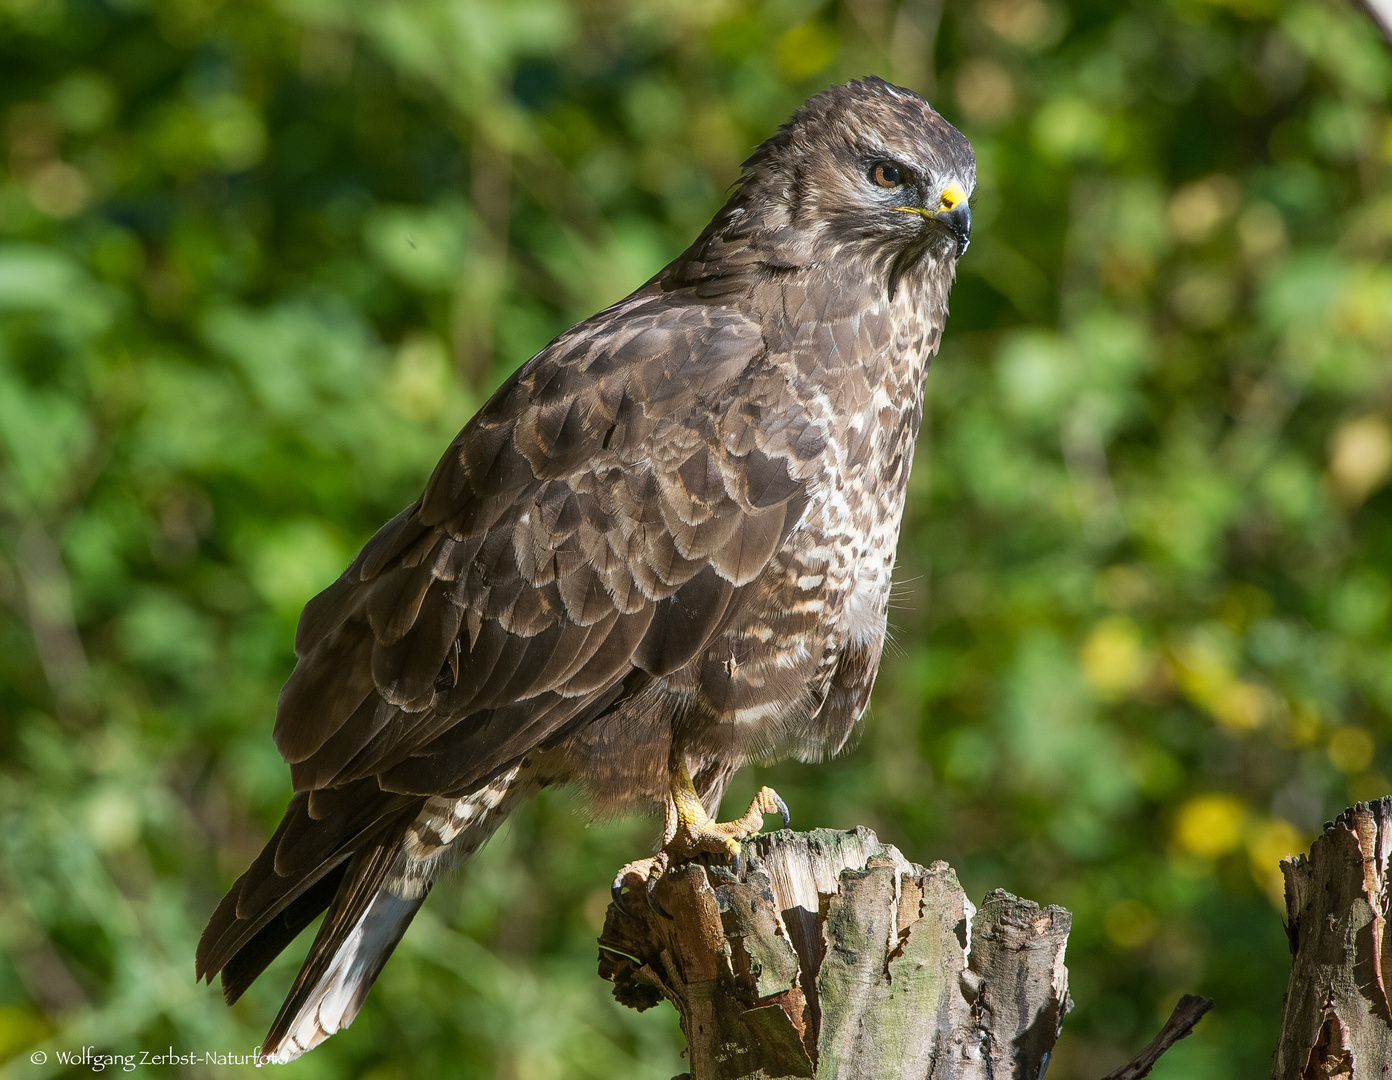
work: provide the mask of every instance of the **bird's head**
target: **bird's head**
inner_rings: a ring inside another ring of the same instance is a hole
[[[976,182],[975,157],[968,140],[917,94],[870,77],[826,90],[812,98],[746,162],[740,191],[747,206],[771,225],[787,225],[814,237],[813,244],[856,245],[890,257],[898,268],[924,257],[943,263],[953,262],[967,250],[971,226],[970,198]]]

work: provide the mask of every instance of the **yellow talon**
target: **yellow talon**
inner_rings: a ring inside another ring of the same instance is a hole
[[[755,796],[745,814],[732,822],[720,823],[711,820],[697,794],[686,766],[681,764],[674,775],[671,789],[668,825],[665,831],[663,850],[675,860],[688,859],[700,852],[725,853],[738,861],[741,853],[740,841],[758,835],[766,814],[779,813],[785,826],[791,821],[786,805],[773,789],[765,786]]]
[[[669,866],[682,864],[701,852],[730,855],[737,876],[741,870],[741,841],[759,835],[765,814],[779,813],[786,828],[791,818],[785,803],[772,788],[765,786],[756,794],[745,814],[732,822],[716,823],[707,814],[686,767],[682,763],[673,777],[669,796],[665,803],[665,823],[662,849],[657,856],[629,863],[618,872],[610,888],[615,902],[624,911],[623,893],[625,889],[644,888],[649,905],[662,914],[667,915],[653,897],[653,889]]]

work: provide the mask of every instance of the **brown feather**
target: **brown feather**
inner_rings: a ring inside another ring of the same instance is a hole
[[[604,810],[663,797],[674,767],[685,762],[712,808],[736,767],[753,755],[832,753],[846,742],[866,706],[882,646],[887,597],[929,356],[939,341],[966,215],[902,214],[952,182],[971,192],[975,167],[968,144],[917,96],[869,79],[817,95],[749,159],[733,196],[686,252],[635,293],[564,333],[505,381],[445,452],[419,500],[377,531],[339,580],[305,606],[295,640],[299,663],[283,691],[274,730],[297,791],[276,835],[215,913],[198,951],[200,975],[222,970],[229,992],[239,993],[333,894],[328,915],[271,1037],[283,1052],[292,1027],[314,1043],[349,1020],[434,877],[488,833],[460,829],[507,794],[579,780]],[[901,158],[916,182],[889,193],[866,181],[866,161]],[[341,972],[334,956],[371,939]],[[324,1030],[311,1028],[321,1004],[332,1013]],[[377,922],[354,938],[365,911]]]
[[[409,711],[417,711],[428,706],[435,691],[435,682],[458,635],[464,610],[445,588],[436,588],[428,591],[413,626],[399,639],[389,644],[378,643],[372,652],[371,671],[378,692],[384,699]]]
[[[307,758],[290,766],[293,789],[298,792],[322,788],[354,778],[343,776],[346,766],[392,722],[402,716],[401,709],[387,702],[375,693],[371,693],[333,735]]]
[[[718,625],[734,592],[733,586],[710,567],[694,576],[667,599],[659,603],[651,625],[635,652],[634,665],[651,675],[660,676],[676,671],[694,657]]]
[[[362,581],[371,580],[409,545],[415,542],[428,526],[418,515],[419,499],[382,527],[368,542],[350,567],[349,574],[356,568],[356,579]],[[306,612],[317,603],[313,600],[306,606]]]
[[[419,562],[415,566],[399,565],[385,571],[373,581],[369,589],[366,610],[376,641],[383,646],[397,641],[415,625],[423,601],[430,586],[436,581],[434,562]]]
[[[343,624],[316,645],[296,666],[279,697],[273,736],[284,760],[292,764],[306,759],[330,737],[374,689],[371,665],[374,638],[366,622],[354,621]]]

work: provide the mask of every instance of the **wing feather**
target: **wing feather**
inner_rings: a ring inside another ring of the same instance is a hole
[[[321,747],[373,691],[372,662],[373,639],[365,620],[354,618],[342,623],[316,645],[293,671],[279,697],[273,737],[284,759],[291,764],[304,761]]]
[[[342,781],[348,765],[364,746],[369,744],[393,721],[403,715],[399,708],[387,702],[376,693],[371,693],[337,731],[324,742],[308,759],[291,765],[292,783],[295,791],[299,792],[326,787]]]
[[[516,758],[622,697],[642,681],[678,670],[712,644],[802,513],[807,494],[803,453],[817,441],[769,371],[760,328],[729,307],[680,302],[656,292],[635,297],[560,338],[507,382],[452,443],[419,500],[378,531],[337,583],[307,605],[296,641],[301,660],[282,697],[276,734],[301,792],[373,779],[384,791],[442,795],[486,780]]]
[[[611,606],[603,618],[588,624],[566,623],[556,647],[530,680],[519,691],[519,697],[528,697],[548,689],[563,689],[571,676],[587,664],[610,635],[621,615]]]
[[[667,599],[658,604],[650,627],[634,656],[634,665],[654,676],[662,676],[677,670],[695,657],[719,626],[734,593],[734,586],[710,566],[684,584]]]
[[[372,632],[378,643],[387,646],[401,639],[416,623],[427,592],[436,579],[434,563],[421,562],[413,566],[403,564],[388,569],[377,578],[368,594],[366,610]],[[445,541],[452,547],[453,541]]]
[[[407,632],[392,643],[376,642],[372,651],[371,673],[378,692],[384,699],[409,711],[418,711],[428,706],[435,693],[437,681],[458,636],[464,609],[455,601],[451,591],[441,588],[428,591],[415,621]]]

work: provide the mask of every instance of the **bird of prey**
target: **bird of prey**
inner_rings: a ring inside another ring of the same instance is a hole
[[[940,341],[957,260],[968,246],[976,162],[968,141],[916,94],[870,77],[816,94],[747,160],[731,197],[689,249],[634,293],[562,334],[508,379],[450,445],[418,500],[381,528],[333,585],[306,604],[294,642],[298,662],[279,699],[273,734],[296,791],[272,839],[214,912],[198,946],[196,969],[235,1001],[281,950],[327,908],[320,930],[261,1051],[265,1061],[288,1062],[349,1024],[434,882],[473,854],[514,807],[547,785],[579,785],[601,814],[658,803],[666,809],[664,853],[620,875],[634,889],[671,858],[738,849],[783,802],[767,787],[737,823],[711,820],[732,773],[749,759],[823,759],[843,748],[866,707],[881,655],[895,550],[929,362]]]

